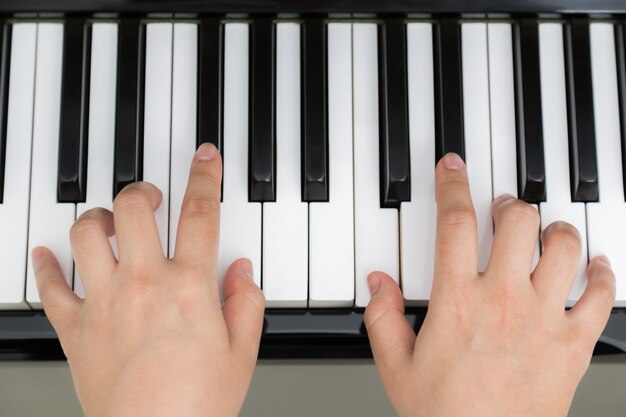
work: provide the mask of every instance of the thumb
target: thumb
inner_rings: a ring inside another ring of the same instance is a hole
[[[242,258],[232,263],[226,273],[224,283],[224,298],[223,313],[225,322],[228,329],[231,347],[237,352],[256,361],[263,324],[265,304],[265,298],[259,287],[254,283],[252,265],[249,259]]]
[[[403,369],[407,368],[412,355],[416,337],[415,333],[404,316],[404,306],[402,294],[397,284],[386,274],[379,272],[369,274],[368,281],[371,294],[371,299],[365,311],[364,319],[371,345],[374,358],[382,378],[386,379],[385,375],[392,377]]]

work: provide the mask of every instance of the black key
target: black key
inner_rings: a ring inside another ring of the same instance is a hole
[[[4,202],[3,201],[5,174],[6,144],[7,142],[7,124],[8,108],[9,86],[10,67],[11,35],[11,25],[4,20],[0,20],[0,203]]]
[[[617,73],[618,83],[618,94],[620,107],[619,109],[621,128],[621,141],[622,163],[622,167],[624,190],[626,197],[626,20],[615,26],[616,42]]]
[[[327,85],[327,65],[326,32],[325,23],[322,18],[312,18],[306,20],[302,28],[302,81],[301,116],[302,124],[301,128],[302,142],[302,202],[329,201],[328,166]]]
[[[539,27],[537,21],[524,19],[514,26],[514,62],[517,147],[518,181],[518,194],[520,198],[529,203],[538,203],[546,200],[545,173],[545,164],[543,144],[542,106],[541,95],[539,45]]]
[[[222,55],[223,45],[223,35],[221,21],[217,18],[202,19],[199,28],[198,51],[198,94],[197,101],[198,105],[197,114],[197,146],[207,142],[213,143],[218,149],[222,150],[222,109],[221,105],[223,93],[222,87],[223,65]]]
[[[63,64],[62,79],[59,143],[58,178],[57,190],[59,202],[84,202],[86,198],[86,190],[89,107],[89,100],[91,53],[91,24],[85,24],[85,19],[68,19],[64,26]]]
[[[381,207],[392,207],[399,208],[402,201],[410,201],[411,194],[410,183],[409,140],[408,116],[407,73],[406,41],[405,24],[402,18],[392,18],[378,26],[379,123],[380,156],[381,182]]]
[[[595,138],[594,108],[593,103],[589,21],[581,19],[574,19],[569,23],[564,25],[564,41],[569,140],[569,152],[571,187],[572,200],[585,202],[598,201],[598,175]]]
[[[435,107],[436,161],[439,161],[447,152],[455,152],[464,159],[464,129],[462,93],[461,27],[458,19],[450,18],[440,19],[438,24],[433,25],[434,74],[435,90]]]
[[[117,95],[117,104],[114,171],[113,198],[127,185],[142,179],[143,137],[145,40],[145,26],[137,19],[124,20],[119,24]]]
[[[249,108],[249,202],[267,202],[276,200],[275,185],[275,116],[274,47],[275,43],[274,34],[274,26],[272,18],[259,18],[250,25],[250,73]]]

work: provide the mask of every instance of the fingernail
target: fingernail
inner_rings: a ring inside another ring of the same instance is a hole
[[[240,263],[240,269],[243,275],[247,277],[251,280],[253,280],[253,268],[252,264],[250,260],[244,258]]]
[[[42,248],[38,247],[32,250],[31,254],[31,258],[33,266],[34,267],[37,265],[42,258],[44,254],[44,250]]]
[[[200,146],[196,152],[195,156],[195,160],[200,161],[208,161],[212,160],[216,157],[217,153],[217,148],[213,144],[209,143],[205,143]]]
[[[465,170],[465,165],[463,161],[458,154],[454,153],[447,153],[443,158],[443,162],[446,169],[464,172]]]
[[[368,279],[368,283],[370,294],[371,295],[373,296],[379,289],[381,285],[381,279],[379,275],[377,274],[371,274]]]
[[[607,256],[603,255],[601,255],[594,258],[595,263],[596,262],[605,264],[605,265],[610,267],[611,265],[610,261]]]

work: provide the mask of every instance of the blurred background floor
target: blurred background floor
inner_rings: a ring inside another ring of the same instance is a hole
[[[373,362],[369,361],[266,361],[259,364],[240,417],[317,417],[321,416],[342,417],[391,417],[395,416],[378,380]],[[68,367],[64,362],[0,362],[0,417],[83,417],[74,392]],[[626,417],[626,354],[614,357],[604,357],[595,359],[578,389],[569,417]]]

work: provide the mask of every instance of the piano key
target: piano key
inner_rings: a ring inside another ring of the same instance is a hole
[[[145,113],[143,157],[143,180],[151,183],[161,190],[162,196],[162,201],[155,213],[158,229],[161,240],[164,256],[168,256],[169,195],[170,167],[171,109],[172,73],[172,45],[173,27],[171,23],[151,23],[146,25],[145,94]]]
[[[399,208],[402,201],[411,201],[411,184],[409,152],[408,116],[406,38],[404,19],[399,18],[386,19],[378,28],[379,92],[379,111],[380,139],[382,156],[381,179],[381,206]]]
[[[615,25],[615,42],[616,48],[617,70],[618,95],[620,107],[619,106],[621,141],[622,169],[624,192],[626,195],[626,22],[622,21],[621,23]]]
[[[30,255],[33,248],[42,245],[52,250],[58,261],[64,277],[71,287],[72,281],[72,258],[68,233],[75,218],[76,205],[72,203],[57,203],[57,185],[62,62],[63,54],[63,25],[58,23],[39,23],[37,30],[37,50],[36,63],[32,153],[31,195],[29,228],[26,294],[26,301],[34,308],[41,308],[40,300],[36,285],[34,272]]]
[[[115,23],[93,23],[92,30],[90,72],[89,119],[88,142],[87,187],[86,202],[77,204],[76,211],[77,218],[88,210],[97,207],[102,207],[112,211],[113,201],[111,191],[113,184],[114,152],[115,134],[115,116],[117,67],[118,27]],[[75,267],[73,287],[75,293],[80,297],[84,297],[84,288],[79,272]],[[115,238],[113,235],[109,240],[115,252],[117,248]]]
[[[303,27],[303,55],[302,106],[301,110],[303,151],[302,184],[302,200],[307,202],[322,201],[328,201],[328,141],[327,110],[326,106],[327,96],[326,65],[327,61],[326,52],[326,24],[322,18],[312,18],[305,20]]]
[[[248,177],[245,168],[248,163],[248,115],[246,111],[248,104],[249,26],[245,23],[227,23],[224,30],[225,36],[224,59],[224,148],[229,150],[224,153],[223,201],[221,207],[220,242],[218,264],[218,283],[221,295],[225,272],[232,262],[241,257],[246,257],[251,260],[254,270],[254,281],[259,287],[261,283],[261,252],[262,208],[260,203],[248,202]]]
[[[202,98],[196,101],[196,89],[198,80],[202,85],[205,74],[198,76],[198,69],[206,68],[207,61],[199,64],[197,59],[204,59],[202,53],[198,55],[198,42],[203,43],[203,21],[199,26],[195,24],[183,23],[174,23],[173,52],[172,98],[172,128],[171,149],[170,182],[169,257],[174,257],[178,223],[182,204],[188,181],[190,164],[196,149],[196,128],[205,128],[207,132],[211,129],[200,119],[213,117],[196,112],[196,106],[202,106]]]
[[[3,201],[5,174],[5,158],[6,154],[8,106],[9,90],[10,58],[11,54],[11,38],[12,28],[11,24],[7,23],[5,19],[0,19],[0,205]]]
[[[217,18],[202,19],[198,27],[198,39],[192,42],[198,45],[198,56],[193,59],[198,62],[197,74],[198,108],[197,126],[196,130],[197,134],[196,147],[207,142],[213,143],[218,149],[222,150],[221,142],[222,136],[222,85],[223,81],[222,64],[223,37],[221,21]],[[191,28],[181,27],[181,36],[187,33]],[[183,52],[186,58],[191,59],[189,52]],[[181,44],[179,48],[184,48]]]
[[[309,307],[350,307],[354,304],[355,283],[354,260],[353,169],[352,46],[352,25],[348,23],[329,23],[327,28],[328,70],[328,121],[329,155],[329,202],[313,202],[309,204]]]
[[[306,307],[308,298],[308,204],[301,199],[300,99],[300,72],[300,25],[296,23],[277,23],[276,28],[276,155],[277,168],[276,177],[277,191],[276,202],[267,202],[263,204],[263,244],[262,263],[263,289],[268,307]]]
[[[379,170],[375,169],[379,164],[379,156],[377,46],[377,25],[372,23],[358,23],[353,25],[353,69],[354,85],[359,87],[354,90],[354,182],[355,226],[355,255],[356,291],[355,306],[364,307],[369,303],[370,297],[367,281],[368,274],[376,270],[386,271],[397,283],[399,276],[398,210],[380,208],[380,197]]]
[[[276,197],[275,188],[275,100],[274,96],[275,86],[274,68],[273,64],[274,56],[274,24],[272,18],[255,19],[250,26],[250,66],[249,133],[249,201],[258,202],[275,201]]]
[[[620,124],[614,29],[612,23],[592,23],[590,27],[591,57],[594,104],[599,176],[599,202],[586,203],[587,215],[589,256],[607,255],[611,262],[617,281],[616,305],[626,306],[626,260],[623,255],[624,251],[623,238],[626,234],[626,203],[624,199],[623,168],[620,147]]]
[[[517,157],[517,149],[523,156],[525,152],[525,144],[516,143],[516,104],[520,104],[515,97],[515,82],[521,82],[519,69],[514,70],[514,56],[512,39],[514,35],[518,54],[520,51],[520,34],[512,34],[520,29],[507,23],[489,23],[488,28],[488,43],[490,96],[491,148],[493,196],[497,197],[505,193],[519,198],[518,189],[518,172],[524,172],[529,173],[527,169],[517,170],[517,164],[524,165],[529,161]],[[540,253],[538,229],[537,239],[531,272],[538,262]],[[522,178],[522,184],[528,185],[519,187],[520,193],[532,185],[531,176]],[[523,139],[524,129],[523,124],[528,121],[524,118],[518,125],[518,136]],[[537,31],[536,46],[536,53],[538,54],[538,27],[534,25]],[[518,116],[524,117],[524,113],[518,105]],[[539,143],[541,147],[540,151],[543,156],[543,144]],[[538,55],[537,57],[537,77],[538,75]],[[535,149],[528,149],[534,153]],[[519,135],[520,129],[523,136]],[[517,57],[517,63],[521,62]],[[532,205],[537,209],[538,205]]]
[[[114,198],[125,186],[142,178],[141,162],[142,164],[144,115],[144,71],[145,49],[145,26],[137,19],[123,19],[119,25],[119,31],[117,93],[117,101],[114,174],[113,194]]]
[[[491,212],[491,205],[493,198],[492,187],[490,128],[490,115],[487,41],[486,23],[463,23],[462,28],[462,52],[463,96],[465,143],[465,152],[469,182],[472,193],[472,198],[477,220],[478,244],[478,267],[481,272],[485,269],[490,255],[493,237],[493,224]]]
[[[59,147],[58,202],[84,202],[86,190],[87,158],[87,135],[88,127],[90,75],[91,31],[91,25],[86,23],[84,19],[67,19],[64,25],[63,54],[63,67],[61,101],[61,113]]]
[[[432,28],[430,23],[408,23],[407,28],[408,98],[411,170],[411,202],[401,202],[400,211],[401,274],[402,291],[407,305],[425,304],[430,298],[434,268],[434,247],[436,224],[435,181],[435,161],[432,157],[435,151],[435,129]]]
[[[527,202],[537,203],[545,200],[545,166],[543,144],[543,131],[539,60],[539,28],[536,20],[522,19],[514,28],[514,64],[515,86],[515,103],[517,128],[518,172],[518,186],[520,198]],[[494,192],[495,197],[500,194]]]
[[[574,201],[598,201],[598,174],[595,139],[594,113],[590,51],[589,24],[587,20],[573,19],[570,23],[563,26],[564,36],[565,64],[566,83],[567,87],[568,122],[571,181],[572,194]]]
[[[459,19],[445,18],[440,20],[438,24],[433,25],[433,30],[435,101],[435,109],[436,121],[435,125],[436,141],[436,162],[449,152],[455,152],[465,160],[464,139],[463,104],[463,85],[461,67],[461,37]]]
[[[12,29],[9,76],[7,117],[6,134],[6,154],[5,176],[7,180],[4,189],[4,198],[0,207],[0,263],[3,267],[0,277],[0,309],[17,309],[27,308],[24,297],[26,285],[26,278],[29,199],[31,168],[31,152],[35,72],[37,36],[37,25],[33,23],[14,23]],[[5,36],[4,41],[9,41]]]
[[[540,44],[540,60],[542,107],[542,115],[544,131],[544,149],[546,161],[550,161],[546,165],[546,202],[540,202],[541,227],[542,231],[553,222],[559,220],[568,222],[578,229],[581,236],[582,249],[576,277],[568,298],[568,304],[572,305],[581,295],[586,285],[587,245],[585,207],[584,203],[572,201],[570,190],[570,173],[568,153],[568,136],[567,107],[562,25],[557,23],[542,23],[539,28]]]

